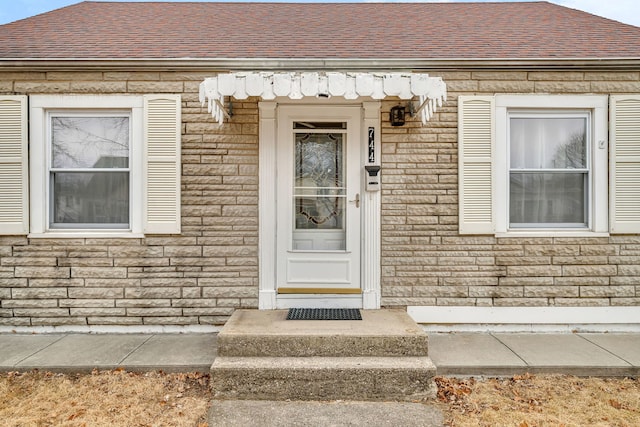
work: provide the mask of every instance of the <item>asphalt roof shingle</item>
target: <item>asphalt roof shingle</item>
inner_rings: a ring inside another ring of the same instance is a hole
[[[252,58],[287,59],[323,58],[346,59],[539,59],[606,58],[640,58],[640,28],[546,2],[480,3],[247,3],[92,2],[88,1],[0,26],[0,59],[183,59]]]

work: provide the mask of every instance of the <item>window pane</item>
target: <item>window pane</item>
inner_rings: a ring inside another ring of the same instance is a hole
[[[563,225],[571,227],[586,226],[587,222],[586,209],[586,173],[523,173],[511,172],[510,177],[510,222],[512,227],[522,227],[540,225]]]
[[[294,122],[293,129],[346,129],[346,122]]]
[[[314,134],[300,134],[296,135],[295,142],[296,156],[295,154],[295,187],[318,188],[328,188],[343,187],[343,154],[342,134],[326,133],[318,133]]]
[[[344,195],[344,179],[342,134],[326,133],[319,133],[315,134],[296,134],[295,145],[296,150],[295,161],[295,195],[307,197],[296,197],[296,228],[342,228],[342,208],[339,196]]]
[[[548,169],[587,168],[586,136],[587,132],[587,117],[579,117],[551,118],[547,117],[532,117],[528,118],[510,118],[510,169]]]
[[[316,228],[331,229],[343,229],[343,221],[344,176],[343,157],[343,135],[338,133],[296,134],[295,199],[296,229],[312,229]]]
[[[104,224],[111,228],[128,228],[129,220],[129,172],[100,172],[98,173],[52,173],[53,203],[53,210],[52,219],[53,225],[90,225],[94,226]]]
[[[52,168],[128,168],[129,160],[129,117],[93,117],[53,117],[51,121],[52,131]]]
[[[312,251],[345,250],[346,240],[345,217],[345,199],[344,150],[346,146],[344,142],[345,134],[328,132],[295,134],[294,207],[294,225],[292,239],[294,249]]]
[[[295,211],[296,230],[321,229],[343,229],[344,198],[338,197],[296,197]]]

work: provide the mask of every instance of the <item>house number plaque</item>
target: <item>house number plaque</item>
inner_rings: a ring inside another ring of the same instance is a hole
[[[375,132],[374,127],[369,127],[368,130],[368,162],[371,163],[375,163]]]

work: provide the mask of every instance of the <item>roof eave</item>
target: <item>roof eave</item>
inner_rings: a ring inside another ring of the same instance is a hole
[[[102,70],[125,71],[222,71],[267,70],[271,71],[312,70],[381,70],[460,70],[464,69],[505,70],[531,69],[542,70],[578,69],[601,70],[627,70],[640,68],[640,57],[627,58],[456,58],[434,59],[381,59],[367,58],[363,59],[271,58],[227,58],[209,59],[187,58],[133,58],[127,59],[73,58],[51,59],[27,58],[0,58],[0,71],[45,71]]]

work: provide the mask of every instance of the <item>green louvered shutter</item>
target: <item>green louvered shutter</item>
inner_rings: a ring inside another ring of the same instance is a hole
[[[0,95],[0,234],[4,235],[17,234],[25,234],[29,233],[28,206],[28,164],[27,131],[27,96],[20,96]]]
[[[494,109],[495,104],[494,97],[484,96],[459,96],[458,101],[458,109],[459,201],[459,234],[493,234],[495,230],[493,210],[492,183],[492,160],[494,141],[495,114]]]
[[[610,97],[610,184],[611,188],[610,195],[611,199],[610,208],[610,232],[619,234],[630,233],[640,233],[640,95],[616,95]]]
[[[180,205],[181,143],[181,100],[180,95],[144,95],[144,104],[145,182],[144,190],[145,200],[143,232],[153,234],[175,234],[180,233],[181,226]]]

